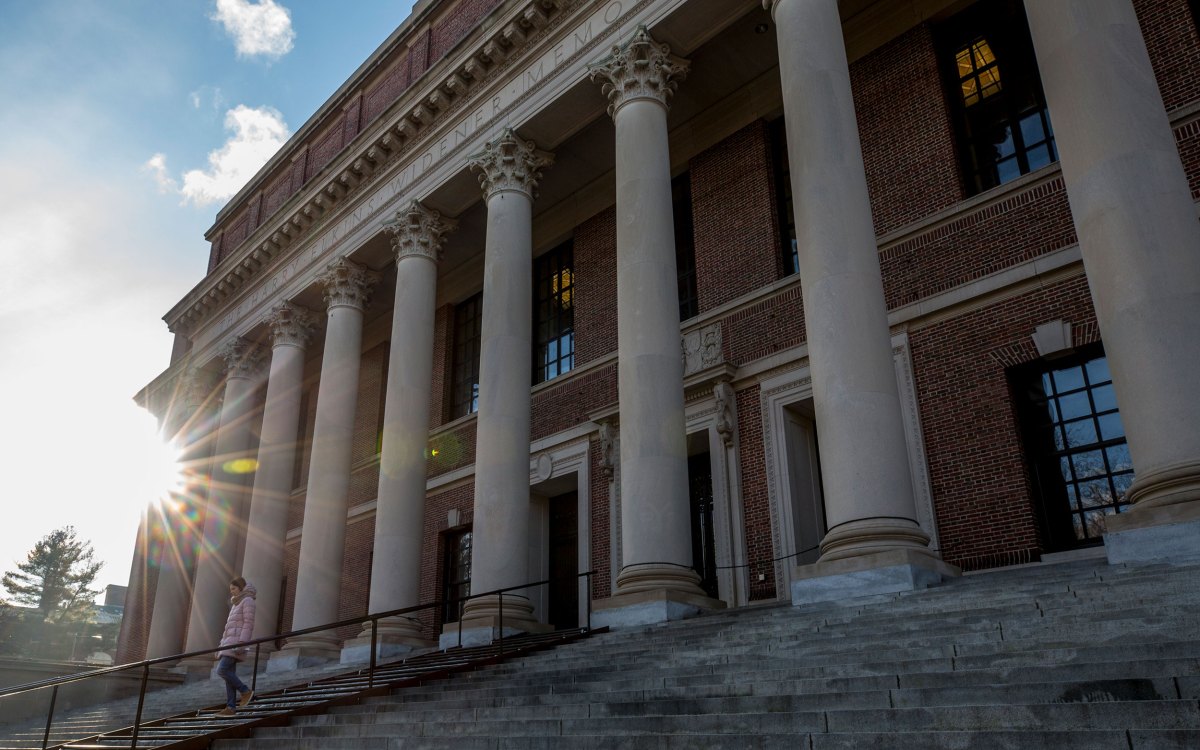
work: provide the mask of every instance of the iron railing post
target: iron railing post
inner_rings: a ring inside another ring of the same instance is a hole
[[[144,663],[143,670],[139,694],[139,698],[131,735],[131,749],[136,749],[140,726],[141,717],[143,712],[145,695],[150,667],[149,663]]]
[[[459,598],[458,629],[458,646],[461,650],[462,646],[463,615],[465,603],[465,598]]]
[[[51,729],[58,690],[59,685],[54,685],[52,691],[42,746],[42,750],[46,750]]]
[[[585,596],[587,608],[587,630],[590,634],[592,627],[592,602],[591,598],[592,588],[591,584],[592,576],[592,572],[588,571],[585,575]]]
[[[252,680],[250,688],[252,693],[255,691],[256,687],[257,673],[259,665],[261,642],[255,646],[255,655],[252,673]]]
[[[369,666],[368,687],[373,687],[373,680],[376,667],[377,658],[376,654],[377,646],[377,633],[378,619],[371,619],[371,637]]]
[[[503,640],[504,636],[503,609],[503,591],[499,591],[499,614],[498,618],[499,626],[499,655],[503,656],[504,644]]]

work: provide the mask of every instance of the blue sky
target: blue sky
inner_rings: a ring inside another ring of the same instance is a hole
[[[208,255],[203,233],[230,195],[322,104],[409,14],[413,0],[336,2],[273,0],[0,0],[0,506],[6,513],[0,529],[0,570],[11,569],[37,539],[55,528],[72,522],[106,563],[99,583],[126,583],[139,511],[163,486],[164,461],[151,434],[152,422],[132,404],[131,396],[167,366],[172,339],[160,317],[203,277]]]

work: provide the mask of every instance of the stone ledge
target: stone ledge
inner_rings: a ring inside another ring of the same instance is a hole
[[[929,554],[915,550],[898,550],[800,566],[792,570],[791,597],[794,606],[814,603],[841,600],[862,596],[910,591],[935,586],[945,579],[961,576],[961,570]]]
[[[592,628],[608,627],[617,628],[660,623],[688,618],[708,611],[726,608],[725,602],[719,600],[666,588],[656,589],[616,595],[594,603],[592,611]]]
[[[1105,550],[1110,565],[1129,563],[1160,563],[1177,564],[1200,562],[1200,503],[1189,502],[1156,507],[1135,508],[1127,513],[1109,516],[1107,520],[1107,532],[1104,536]]]

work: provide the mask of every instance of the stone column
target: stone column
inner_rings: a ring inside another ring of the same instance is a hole
[[[617,578],[617,597],[601,606],[601,623],[626,624],[673,619],[716,604],[705,597],[693,566],[683,384],[667,121],[668,103],[689,65],[652,39],[645,27],[638,27],[630,41],[591,68],[591,80],[602,83],[616,131],[617,294],[623,567]],[[624,610],[636,606],[638,614],[608,612],[609,607]]]
[[[157,658],[182,653],[191,597],[191,579],[202,529],[195,525],[198,519],[202,522],[208,482],[202,467],[206,467],[211,452],[214,427],[208,402],[213,399],[213,379],[204,371],[193,369],[184,374],[176,390],[177,405],[168,421],[168,432],[180,447],[183,487],[154,509],[162,530],[162,549],[157,557],[159,569],[145,658]]]
[[[793,603],[843,597],[848,587],[860,593],[924,587],[958,571],[938,560],[917,520],[877,250],[837,0],[763,0],[775,20],[799,253],[799,263],[816,421],[821,443],[820,461],[829,530],[821,544],[821,560],[799,570],[792,585]]]
[[[240,573],[235,568],[239,542],[243,539],[238,524],[246,499],[246,480],[254,471],[254,461],[249,455],[255,376],[262,353],[252,343],[237,337],[225,347],[222,354],[226,367],[226,380],[215,449],[210,465],[210,482],[192,592],[192,603],[186,639],[185,652],[217,646],[229,608],[228,581]],[[207,673],[214,663],[210,654],[187,661],[188,669]]]
[[[430,403],[433,375],[434,325],[438,263],[444,236],[456,227],[456,223],[414,201],[386,225],[397,260],[396,283],[376,511],[369,610],[378,613],[420,604],[420,571],[427,468],[425,454],[428,440]],[[429,643],[418,629],[414,618],[394,617],[380,622],[376,652],[386,657]],[[369,660],[371,630],[369,626],[341,652],[343,662]]]
[[[254,638],[275,634],[280,602],[288,503],[292,488],[297,448],[297,438],[303,383],[305,351],[317,319],[310,310],[284,301],[272,309],[266,319],[272,338],[272,350],[258,454],[258,466],[253,484],[246,536],[246,546],[241,575],[258,588]]]
[[[471,593],[528,583],[530,410],[532,373],[532,199],[543,169],[553,163],[553,157],[507,129],[481,153],[470,158],[472,168],[479,170],[487,207],[478,419],[477,423]],[[504,595],[504,623],[507,632],[537,630],[528,599],[514,595]],[[494,597],[471,599],[464,611],[462,628],[487,628],[489,638],[499,606]]]
[[[1026,3],[1026,10],[1059,151],[1068,197],[1136,475],[1127,499],[1135,503],[1132,513],[1110,518],[1106,543],[1110,561],[1200,558],[1200,400],[1194,394],[1200,365],[1200,340],[1195,326],[1200,317],[1200,223],[1133,6],[1129,0],[1058,0]]]
[[[364,310],[379,275],[344,258],[333,263],[321,279],[328,308],[328,315],[303,521],[292,630],[299,630],[336,621],[340,594],[354,428],[358,390]],[[338,656],[340,648],[332,630],[290,639],[282,650],[271,656],[271,670],[283,670],[319,663]]]

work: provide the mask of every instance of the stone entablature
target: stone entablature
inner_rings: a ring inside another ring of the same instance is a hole
[[[165,316],[171,330],[190,336],[197,355],[231,330],[261,315],[270,300],[312,284],[320,260],[351,250],[375,233],[387,212],[408,194],[416,198],[466,165],[467,155],[481,147],[501,122],[519,121],[545,104],[533,92],[553,97],[565,82],[586,77],[586,63],[598,57],[598,52],[631,18],[663,17],[684,1],[608,0],[588,5],[571,19],[564,13],[555,16],[545,31],[558,30],[554,41],[539,37],[538,54],[517,70],[489,76],[486,83],[460,102],[457,98],[444,115],[459,113],[456,120],[441,116],[420,132],[426,146],[420,152],[406,145],[369,173],[372,191],[365,190],[367,183],[359,183],[352,198],[362,198],[352,209],[348,200],[342,202],[348,212],[333,220],[333,212],[327,212],[317,224],[306,227],[304,240],[284,246],[280,231],[267,238],[268,225],[264,224],[226,276],[211,275]],[[371,132],[378,141],[397,132],[396,125],[380,125]],[[329,196],[327,189],[304,195],[315,201]],[[225,308],[222,318],[212,319],[212,312]],[[229,308],[228,300],[238,298],[237,307]]]
[[[230,206],[247,205],[246,216],[255,215],[258,225],[246,231],[237,248],[224,247],[220,253],[224,257],[211,274],[166,316],[170,329],[185,332],[286,250],[344,206],[348,198],[356,197],[394,162],[407,155],[467,99],[479,99],[474,93],[484,84],[492,84],[498,71],[545,28],[555,26],[568,0],[535,0],[515,5],[468,52],[432,65],[427,73],[373,123],[364,126],[351,143],[297,191],[290,191],[286,199],[272,202],[264,198],[265,193],[235,199]],[[502,91],[459,122],[455,130],[462,137],[493,120],[505,95]],[[537,84],[546,72],[567,56],[563,48],[552,61],[540,60],[518,76],[520,94]],[[444,139],[413,160],[423,167],[445,155],[449,149]],[[609,14],[621,15],[630,0],[608,0]],[[306,159],[308,143],[288,153],[294,161]],[[262,174],[273,174],[279,164],[272,164]],[[273,191],[274,182],[266,190]]]

